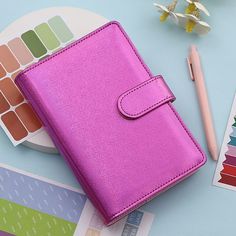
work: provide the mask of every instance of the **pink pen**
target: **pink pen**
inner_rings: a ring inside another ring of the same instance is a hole
[[[209,152],[213,160],[217,160],[218,158],[218,150],[215,132],[210,108],[208,100],[208,97],[206,87],[204,81],[203,72],[202,72],[200,59],[196,46],[192,45],[189,50],[189,55],[187,59],[188,64],[189,68],[190,74],[191,79],[195,82],[197,94],[203,122],[204,126],[207,144]]]

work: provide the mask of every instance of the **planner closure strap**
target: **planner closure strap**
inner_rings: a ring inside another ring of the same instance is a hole
[[[118,99],[118,108],[121,113],[126,117],[132,119],[136,119],[161,106],[166,103],[175,101],[175,97],[164,80],[162,76],[158,75],[147,80],[133,88],[123,93]]]

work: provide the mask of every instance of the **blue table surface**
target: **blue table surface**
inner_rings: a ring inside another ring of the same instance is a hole
[[[108,18],[120,21],[137,47],[146,62],[154,74],[162,74],[176,96],[175,106],[187,125],[203,148],[207,152],[206,144],[194,85],[189,76],[185,60],[189,46],[192,42],[197,45],[201,54],[207,87],[216,129],[219,146],[221,144],[235,90],[235,48],[236,34],[234,30],[236,1],[232,0],[223,1],[217,0],[204,2],[212,15],[207,19],[213,30],[207,36],[201,37],[185,34],[183,30],[169,23],[163,24],[159,23],[159,15],[152,5],[154,0],[122,0],[118,1],[110,0],[101,0],[97,1],[87,0],[42,0],[38,1],[18,0],[1,0],[1,13],[0,30],[4,29],[7,25],[25,14],[35,10],[55,6],[71,6],[83,8],[93,11]],[[236,235],[235,219],[236,204],[232,201],[236,201],[236,192],[212,186],[212,181],[216,163],[212,161],[208,154],[208,163],[197,173],[147,204],[142,208],[154,213],[156,217],[149,235],[170,236],[187,236]],[[60,156],[41,153],[22,146],[14,148],[2,130],[0,130],[0,161],[7,164],[74,186],[78,186],[75,179],[63,160]],[[168,1],[162,0],[162,4]]]

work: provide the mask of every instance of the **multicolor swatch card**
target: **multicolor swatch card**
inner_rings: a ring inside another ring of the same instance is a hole
[[[69,187],[44,178],[35,176],[31,174],[0,164],[0,235],[35,236],[49,236],[62,235],[69,236],[73,235],[98,236],[143,236],[148,235],[153,219],[153,215],[149,213],[138,210],[133,212],[125,218],[110,227],[105,227],[97,213],[84,193],[80,190]]]
[[[228,122],[223,142],[218,162],[215,174],[213,183],[214,185],[222,187],[236,191],[236,94],[234,100],[233,104]]]
[[[7,41],[1,40],[0,47],[0,124],[11,140],[14,145],[21,143],[40,130],[43,126],[16,86],[14,80],[17,74],[27,66],[44,58],[48,55],[70,43],[75,37],[61,16],[55,16],[50,18],[45,22],[40,23],[33,28],[16,35],[15,37]]]

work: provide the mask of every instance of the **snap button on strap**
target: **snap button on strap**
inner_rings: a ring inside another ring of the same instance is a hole
[[[173,102],[175,99],[175,97],[165,82],[162,76],[159,75],[151,78],[148,80],[127,91],[120,96],[118,100],[118,108],[121,113],[125,116],[132,119],[136,119],[168,102]]]

